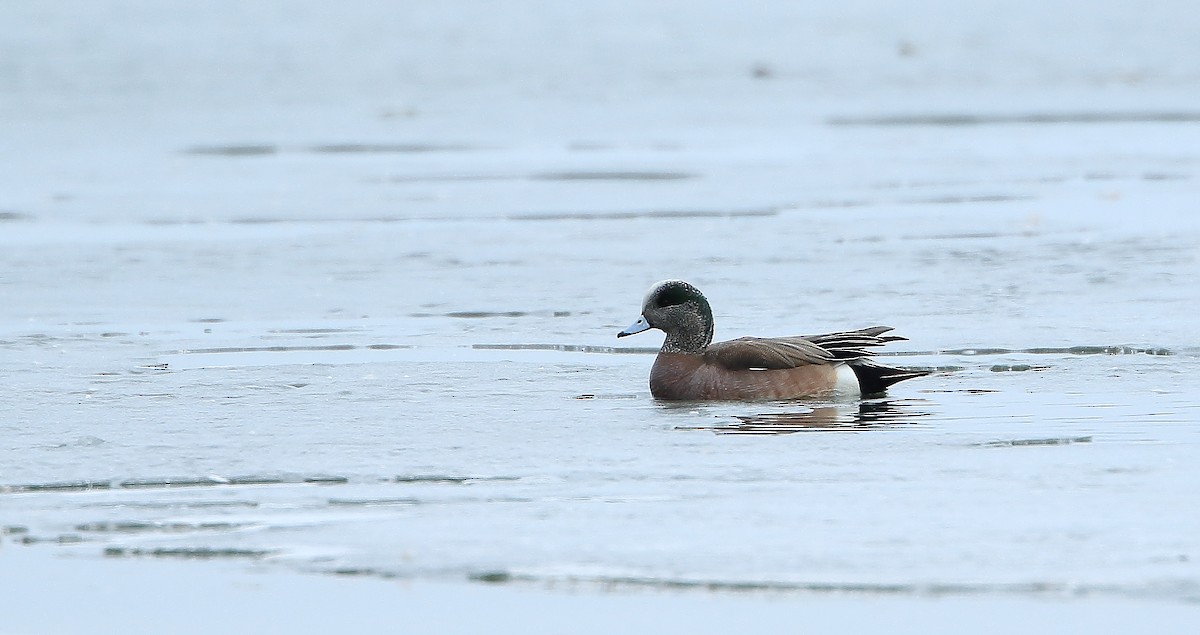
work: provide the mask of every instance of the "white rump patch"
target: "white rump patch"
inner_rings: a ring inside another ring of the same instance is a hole
[[[861,388],[857,377],[852,368],[847,364],[843,363],[839,363],[836,367],[837,378],[834,390],[836,396],[848,398],[857,398],[861,397]]]

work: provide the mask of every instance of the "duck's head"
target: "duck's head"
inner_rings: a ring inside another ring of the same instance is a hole
[[[663,352],[701,353],[713,339],[713,318],[711,308],[706,298],[696,287],[682,280],[664,280],[653,285],[646,294],[639,319],[626,329],[618,333],[616,337],[623,337],[654,328],[662,330],[667,336],[662,348]]]

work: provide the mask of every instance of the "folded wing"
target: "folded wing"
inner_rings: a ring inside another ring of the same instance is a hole
[[[905,339],[897,336],[883,336],[892,328],[881,326],[857,330],[810,336],[799,336],[775,338],[762,338],[746,337],[710,345],[705,353],[706,360],[730,369],[785,369],[817,364],[827,364],[838,361],[849,361],[866,359],[872,355],[870,348]]]

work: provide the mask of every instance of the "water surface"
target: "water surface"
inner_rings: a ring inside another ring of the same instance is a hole
[[[4,108],[22,160],[5,172],[0,207],[0,440],[0,512],[4,548],[113,560],[221,559],[264,568],[411,581],[827,596],[1075,599],[1194,606],[1200,601],[1196,372],[1200,233],[1195,80],[1168,61],[1193,43],[1176,28],[1134,33],[1147,77],[1125,83],[1121,68],[1075,66],[1070,51],[1094,40],[1008,40],[999,28],[951,13],[948,32],[908,15],[904,36],[918,41],[912,65],[899,64],[886,12],[838,23],[857,48],[814,76],[767,17],[738,17],[722,46],[680,45],[706,55],[653,57],[670,33],[717,28],[724,10],[707,6],[681,13],[660,2],[635,29],[612,13],[550,12],[542,47],[566,46],[563,26],[598,20],[595,47],[645,54],[648,66],[585,66],[574,47],[526,67],[484,54],[504,26],[471,21],[479,40],[404,39],[367,28],[369,47],[347,46],[339,63],[262,67],[266,49],[317,60],[305,34],[347,34],[398,8],[350,13],[327,32],[318,13],[295,18],[249,8],[248,24],[293,24],[275,44],[236,28],[222,59],[198,62],[180,53],[204,47],[187,37],[158,62],[142,56],[153,33],[180,34],[181,12],[141,9],[154,29],[68,50],[72,82],[52,83],[37,55],[87,23],[69,11],[10,7],[2,11],[30,26]],[[792,335],[888,324],[910,340],[890,346],[885,362],[937,371],[895,386],[887,398],[840,403],[664,404],[651,400],[646,381],[660,334],[616,341],[653,280],[684,277],[706,291],[717,317],[717,337]],[[379,50],[402,60],[446,59],[441,75],[400,63],[399,80],[378,68]],[[454,7],[421,10],[428,33],[454,34]],[[1081,13],[1094,39],[1114,10]],[[1024,23],[1020,6],[999,24]],[[218,18],[197,9],[200,27]]]

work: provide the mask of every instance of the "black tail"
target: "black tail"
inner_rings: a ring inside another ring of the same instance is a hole
[[[885,366],[866,359],[851,361],[849,365],[854,372],[858,379],[862,396],[865,397],[879,395],[885,393],[888,387],[901,381],[928,375],[933,371],[904,369]]]
[[[846,362],[853,370],[859,382],[861,395],[865,397],[883,394],[889,386],[901,381],[931,374],[931,371],[895,368],[878,364],[871,359],[873,353],[872,349],[891,342],[904,341],[903,337],[885,334],[892,331],[891,327],[878,326],[859,330],[811,336],[803,338],[827,350],[837,360]]]

